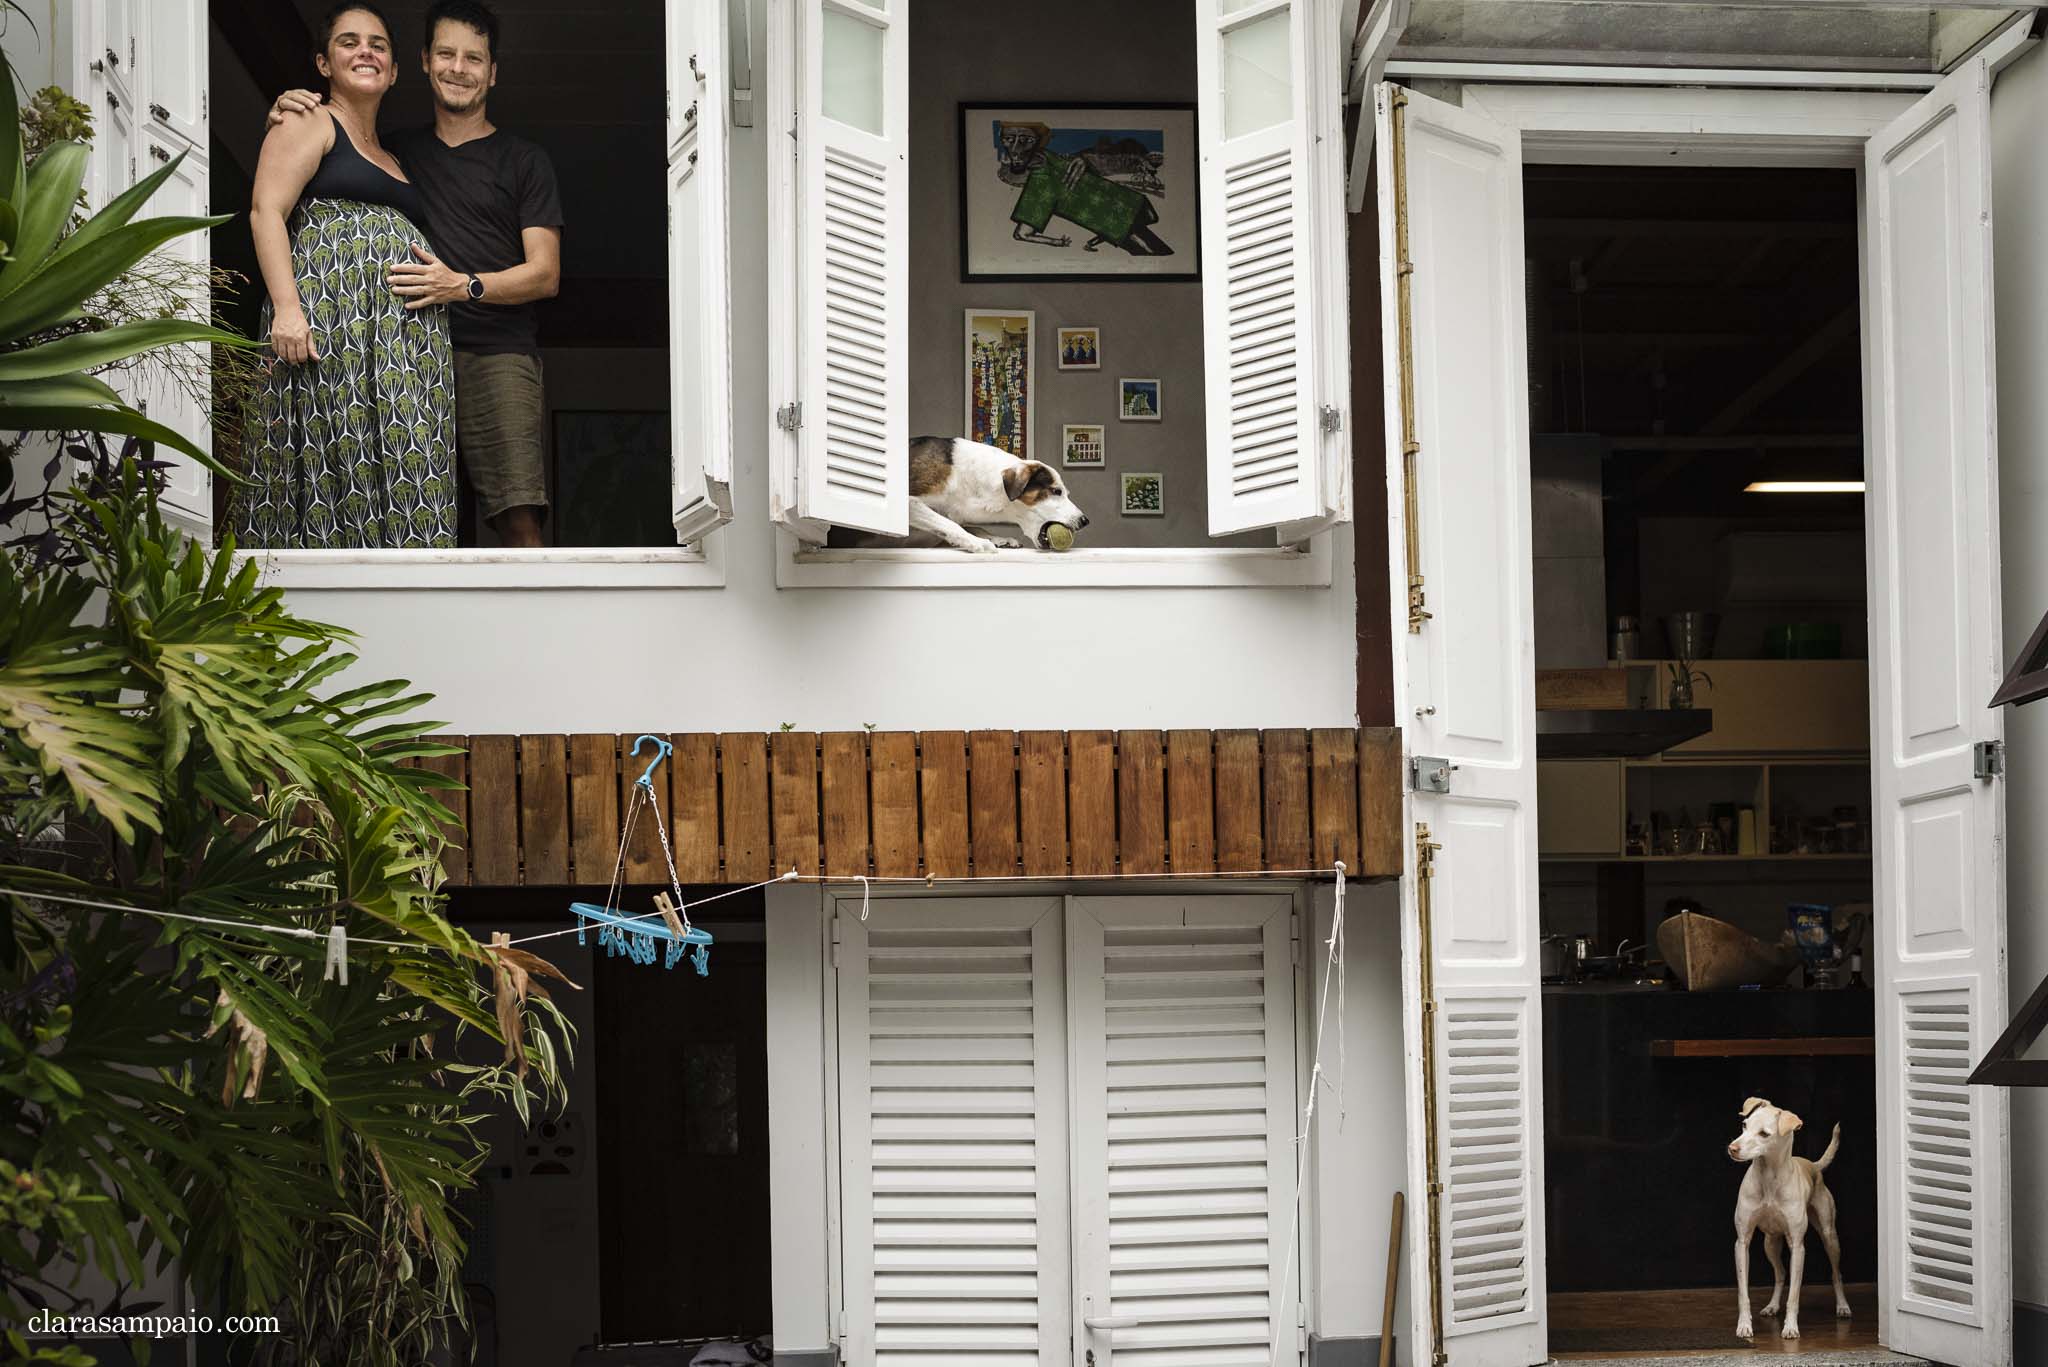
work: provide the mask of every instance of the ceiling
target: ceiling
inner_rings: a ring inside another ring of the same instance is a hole
[[[1759,478],[1858,478],[1861,470],[1862,396],[1855,175],[1849,170],[1530,166],[1525,175],[1533,427],[1536,431],[1596,432],[1609,439],[1607,493],[1646,515],[1861,515],[1858,498],[1745,496],[1742,485]]]

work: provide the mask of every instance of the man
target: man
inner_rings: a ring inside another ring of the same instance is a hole
[[[558,293],[563,213],[552,163],[539,146],[495,128],[487,114],[488,92],[496,85],[500,22],[491,8],[474,0],[436,0],[426,14],[423,66],[435,104],[435,124],[384,138],[427,204],[430,229],[441,256],[415,243],[415,260],[392,267],[390,285],[413,308],[448,304],[455,357],[457,440],[460,461],[479,497],[484,517],[507,546],[538,547],[547,504],[544,470],[545,409],[534,302]],[[321,97],[296,89],[278,98],[270,119],[312,114]]]

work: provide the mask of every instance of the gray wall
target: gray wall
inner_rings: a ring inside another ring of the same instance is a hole
[[[2048,393],[2040,379],[2048,370],[2048,146],[2039,135],[2048,124],[2048,58],[2037,48],[2003,72],[1993,92],[1993,168],[1995,231],[1996,333],[2003,615],[2006,651],[2018,651],[2048,605],[2048,460]],[[2048,972],[2048,854],[2040,837],[2048,822],[2048,704],[2036,704],[2007,713],[2008,989],[2015,1009]],[[2048,1307],[2048,1090],[2012,1089],[2013,1237],[2015,1296],[2022,1303]]]
[[[1186,0],[1044,0],[1024,10],[956,5],[921,7],[911,28],[911,237],[910,346],[912,435],[963,433],[963,313],[969,306],[1035,310],[1038,335],[1033,455],[1057,465],[1062,424],[1099,422],[1106,427],[1107,468],[1062,470],[1091,523],[1079,540],[1082,546],[1272,544],[1268,536],[1212,541],[1207,533],[1201,284],[1155,282],[962,284],[961,276],[958,102],[1194,101],[1196,88],[1194,23]],[[1166,517],[1124,518],[1118,514],[1119,471],[1157,471],[1165,474]],[[1155,424],[1117,421],[1117,381],[1120,376],[1160,378],[1165,417]],[[1101,370],[1060,372],[1056,368],[1057,327],[1091,325],[1102,328]]]

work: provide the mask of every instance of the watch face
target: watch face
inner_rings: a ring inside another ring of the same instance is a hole
[[[468,295],[471,300],[479,300],[483,297],[484,288],[480,278],[472,277],[469,282],[468,289]]]

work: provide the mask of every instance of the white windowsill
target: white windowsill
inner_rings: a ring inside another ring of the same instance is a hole
[[[664,589],[724,587],[725,571],[720,535],[713,533],[700,545],[665,548],[471,548],[452,550],[357,551],[304,550],[248,551],[236,557],[258,563],[264,583],[287,589],[358,590],[411,589],[456,590],[553,589]]]
[[[1057,553],[1020,549],[977,555],[950,549],[822,549],[804,546],[792,532],[778,528],[777,583],[780,588],[1220,588],[1329,587],[1333,581],[1330,533],[1317,534],[1305,548],[1102,548]]]

